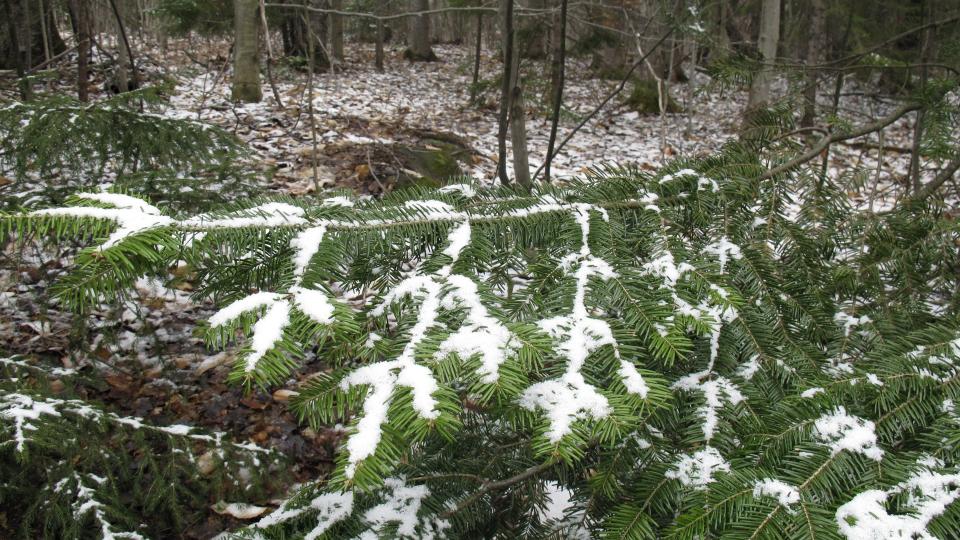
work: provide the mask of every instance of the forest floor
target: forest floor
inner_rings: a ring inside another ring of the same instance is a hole
[[[246,141],[264,166],[275,167],[273,190],[296,195],[312,192],[317,187],[348,187],[360,194],[375,194],[389,188],[410,161],[401,150],[429,148],[439,139],[454,142],[469,154],[459,157],[459,171],[481,182],[493,182],[497,165],[498,59],[486,52],[481,61],[481,90],[475,103],[470,100],[473,54],[466,46],[437,46],[439,62],[413,63],[403,60],[401,47],[390,50],[382,74],[374,70],[373,47],[356,46],[341,65],[314,78],[314,122],[309,122],[307,78],[301,73],[275,65],[275,82],[283,107],[279,106],[265,81],[263,102],[238,106],[230,101],[230,88],[221,65],[212,71],[180,57],[176,90],[166,114],[197,119],[230,130]],[[554,179],[572,178],[592,169],[617,164],[653,171],[674,158],[711,154],[739,134],[747,92],[721,88],[706,75],[688,68],[689,82],[670,85],[669,92],[683,112],[675,114],[640,113],[625,103],[633,86],[632,82],[572,137],[553,162]],[[875,135],[832,147],[829,163],[831,176],[838,177],[850,170],[876,171],[875,175],[847,179],[852,203],[888,207],[898,198],[898,181],[908,173],[913,118],[906,117],[885,129],[882,156]],[[569,65],[558,142],[599,105],[621,82],[590,78],[589,58],[572,58]],[[531,171],[539,168],[545,158],[549,135],[548,78],[544,61],[527,60],[527,129]],[[873,120],[897,105],[880,97],[868,86],[851,79],[844,87],[837,114],[855,125]],[[832,109],[832,85],[825,81],[819,97],[821,112]],[[513,158],[508,143],[508,166],[512,176]],[[788,82],[780,80],[780,92],[784,92]],[[217,60],[226,61],[225,48]],[[314,132],[317,152],[314,163]]]
[[[362,196],[392,190],[405,179],[427,174],[461,173],[489,183],[496,172],[497,88],[498,61],[492,55],[484,55],[482,76],[487,88],[476,103],[470,103],[472,53],[466,47],[438,46],[439,63],[410,63],[402,59],[399,47],[388,50],[385,73],[373,69],[373,47],[353,47],[343,65],[313,78],[314,120],[310,120],[306,97],[311,91],[305,75],[286,66],[273,66],[281,107],[266,83],[262,103],[236,106],[229,97],[228,44],[220,42],[178,43],[168,52],[152,51],[145,59],[147,78],[170,77],[177,84],[161,114],[214,124],[235,133],[249,145],[252,158],[274,173],[264,176],[269,191],[303,197],[320,188],[347,187]],[[286,408],[289,390],[246,394],[225,382],[235,351],[210,352],[195,332],[196,323],[212,315],[213,304],[191,299],[189,280],[173,288],[144,278],[131,300],[90,313],[83,330],[79,320],[48,299],[48,287],[69,265],[70,250],[57,253],[30,244],[6,247],[0,271],[0,340],[6,353],[42,359],[95,376],[83,378],[79,393],[122,414],[138,416],[158,424],[183,423],[231,433],[236,439],[276,448],[298,464],[296,479],[305,480],[328,471],[341,432],[335,428],[318,432],[299,424]],[[671,93],[684,112],[673,115],[640,114],[623,103],[630,86],[575,135],[553,163],[556,178],[571,178],[590,169],[616,163],[653,171],[672,158],[709,154],[737,135],[746,95],[741,91],[721,91],[702,73],[691,73],[691,82],[671,86]],[[834,146],[829,168],[835,177],[848,170],[878,171],[876,176],[861,173],[848,179],[852,203],[881,209],[893,204],[900,189],[896,178],[906,175],[912,125],[905,118],[886,129],[881,167],[877,167],[877,140]],[[571,59],[560,138],[603,101],[619,82],[588,78],[588,60]],[[545,76],[539,65],[530,65],[527,126],[532,169],[538,168],[545,154],[549,132]],[[880,115],[890,105],[861,95],[866,93],[852,84],[839,110],[855,124]],[[189,534],[195,538],[208,537],[232,524],[225,518],[213,516]],[[323,368],[314,358],[306,358],[302,377]],[[70,80],[65,73],[62,83],[66,94]],[[299,381],[290,381],[286,389],[295,389]]]

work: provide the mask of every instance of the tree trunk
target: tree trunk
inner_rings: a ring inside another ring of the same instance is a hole
[[[498,154],[497,173],[502,185],[509,185],[510,181],[507,171],[506,156],[506,142],[511,96],[511,82],[514,41],[513,18],[513,0],[500,0],[501,33],[503,41],[503,68],[500,109],[498,121]]]
[[[478,12],[476,16],[476,35],[474,57],[474,63],[471,87],[470,88],[470,99],[471,103],[476,102],[477,97],[477,93],[479,89],[479,79],[481,62],[482,46],[483,20],[483,12]]]
[[[294,9],[283,9],[283,18],[281,26],[281,31],[285,57],[298,57],[308,60],[311,56],[311,44],[313,52],[313,69],[317,71],[323,71],[329,68],[330,61],[322,45],[327,35],[327,17],[322,14]],[[292,2],[285,2],[316,7],[320,7],[320,3],[316,0],[299,0]]]
[[[18,84],[21,100],[26,101],[31,100],[31,86],[25,77],[27,63],[25,38],[21,36],[16,24],[9,26],[7,35],[10,49],[15,51],[15,67],[18,80]],[[5,2],[5,16],[10,22],[14,20],[11,3]]]
[[[262,98],[262,92],[260,82],[259,63],[258,14],[259,4],[258,0],[234,0],[235,14],[234,72],[232,94],[232,100],[240,102],[259,102]]]
[[[378,19],[376,23],[376,41],[375,64],[376,69],[379,73],[384,71],[384,25],[382,20]]]
[[[133,90],[139,87],[139,79],[134,58],[130,37],[126,29],[126,20],[128,20],[126,2],[114,0],[109,0],[112,15],[115,23],[116,37],[119,52],[113,81],[110,88],[115,94]]]
[[[91,46],[89,6],[82,0],[70,0],[69,3],[72,23],[78,51],[77,72],[77,82],[78,100],[85,102],[89,100],[88,80],[89,76],[89,55]]]
[[[761,19],[758,46],[764,64],[772,63],[776,59],[779,37],[780,15],[781,0],[762,0]],[[765,108],[769,103],[769,99],[771,76],[771,67],[765,65],[756,74],[750,86],[749,99],[746,111],[747,117],[758,109]]]
[[[543,59],[548,57],[548,28],[542,16],[520,18],[517,27],[517,47],[522,58],[531,59]],[[547,5],[547,0],[526,0],[527,7],[545,11]]]
[[[716,2],[715,25],[715,42],[711,50],[710,61],[721,61],[726,60],[729,56],[731,48],[731,42],[729,34],[727,30],[727,0],[719,0]]]
[[[330,19],[331,31],[331,54],[336,61],[342,62],[344,59],[344,44],[343,21],[343,16],[332,14]],[[343,3],[342,0],[331,0],[331,8],[337,10],[342,10]]]
[[[801,119],[801,127],[809,127],[813,125],[816,117],[816,104],[819,74],[818,68],[812,67],[822,63],[824,56],[823,52],[826,46],[825,13],[824,0],[811,0],[810,7],[810,24],[808,30],[806,57],[807,68],[806,73],[806,85],[804,89],[804,100],[803,113]]]
[[[565,63],[566,35],[568,0],[561,0],[561,8],[558,27],[555,37],[552,72],[552,89],[551,102],[552,108],[551,127],[544,167],[545,181],[549,182],[551,178],[551,168],[555,146],[561,109],[565,75]]]
[[[529,188],[531,184],[528,155],[525,122],[525,108],[523,96],[522,78],[519,72],[520,62],[519,48],[514,46],[512,51],[511,74],[510,120],[511,146],[513,151],[514,173],[515,180],[522,186]]]
[[[924,129],[925,109],[921,108],[917,111],[914,129],[911,156],[909,167],[909,180],[915,194],[920,192],[922,188],[922,181],[920,168],[921,150]],[[933,45],[933,28],[927,28],[923,33],[919,62],[921,65],[919,69],[920,92],[924,94],[928,81],[929,73],[927,65],[931,57],[931,49]],[[928,24],[936,20],[933,16],[933,3],[929,0],[923,0],[922,5],[924,23]]]
[[[7,4],[0,25],[0,35],[6,36],[6,39],[0,39],[0,69],[16,69],[19,61],[25,72],[46,60],[48,51],[51,57],[66,50],[66,45],[57,30],[53,15],[52,2],[38,3],[34,0],[3,0]],[[14,45],[12,37],[15,33],[22,47]]]
[[[405,53],[406,58],[413,61],[435,61],[437,58],[431,46],[431,40],[430,19],[429,15],[422,14],[412,17],[411,25],[408,43],[408,48]],[[412,0],[412,11],[419,12],[430,10],[430,5],[429,0]]]

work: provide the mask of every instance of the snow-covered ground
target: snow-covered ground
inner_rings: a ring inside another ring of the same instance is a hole
[[[314,77],[314,107],[322,185],[331,186],[350,185],[344,171],[324,161],[326,148],[350,145],[375,147],[397,142],[399,131],[413,129],[447,132],[463,137],[475,151],[469,173],[477,179],[494,181],[497,152],[497,90],[488,91],[479,105],[469,103],[472,52],[461,46],[437,46],[439,63],[412,63],[402,59],[399,48],[389,52],[384,73],[375,71],[370,47],[355,46],[342,66]],[[632,165],[651,170],[674,158],[710,154],[737,135],[746,98],[745,91],[717,88],[706,75],[690,69],[691,82],[672,85],[669,91],[685,112],[666,116],[638,114],[623,104],[631,85],[574,135],[553,162],[554,178],[570,178],[592,168],[611,164]],[[306,75],[278,67],[276,84],[285,107],[278,107],[266,80],[263,84],[264,100],[258,104],[237,105],[230,103],[229,70],[223,77],[188,66],[176,72],[179,82],[166,114],[200,119],[236,132],[265,164],[277,166],[280,190],[300,194],[312,189],[312,136],[308,113]],[[876,135],[831,147],[829,174],[846,182],[848,192],[856,203],[882,210],[898,198],[900,179],[907,174],[914,116],[908,115],[883,130],[883,153]],[[570,60],[559,139],[560,141],[616,87],[619,82],[591,79],[585,57]],[[541,86],[527,89],[527,127],[531,172],[539,168],[545,157],[550,128]],[[858,82],[852,81],[845,86],[838,113],[854,125],[870,121],[890,111],[896,104],[864,96]],[[493,80],[501,66],[492,52],[485,53],[482,64],[482,79]],[[825,82],[821,96],[821,112],[832,107],[832,81]],[[540,73],[543,68],[529,60],[528,73]],[[779,81],[779,94],[785,94],[787,81]],[[509,166],[512,175],[512,156],[508,151]]]

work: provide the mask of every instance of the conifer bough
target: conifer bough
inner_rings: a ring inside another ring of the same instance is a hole
[[[311,350],[332,370],[313,374],[292,403],[300,419],[315,426],[344,423],[347,431],[331,479],[303,487],[274,512],[237,535],[252,538],[435,538],[512,537],[707,538],[947,538],[960,536],[957,412],[960,348],[953,304],[956,225],[939,218],[933,209],[913,207],[883,216],[858,215],[822,185],[816,196],[804,196],[803,178],[777,182],[726,176],[724,156],[672,166],[653,178],[630,168],[598,171],[563,188],[540,187],[532,194],[455,184],[436,190],[411,190],[376,201],[334,197],[308,207],[291,200],[264,201],[193,216],[170,216],[143,200],[117,193],[80,194],[65,207],[7,216],[5,228],[60,238],[83,233],[104,239],[78,256],[76,271],[61,284],[62,297],[76,309],[98,303],[145,273],[158,274],[179,260],[197,269],[199,295],[214,297],[222,307],[208,322],[210,343],[219,346],[244,335],[232,380],[260,387],[285,383]]]

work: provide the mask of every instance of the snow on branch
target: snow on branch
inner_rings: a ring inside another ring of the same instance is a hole
[[[931,521],[944,513],[948,506],[960,498],[960,474],[945,474],[935,471],[928,466],[923,466],[905,481],[888,490],[867,490],[857,494],[850,501],[837,508],[836,521],[840,531],[848,540],[869,540],[881,538],[908,538],[920,540],[933,540],[937,538],[927,528]],[[905,514],[891,514],[885,503],[894,495],[905,495]]]
[[[376,538],[387,531],[391,531],[392,537],[409,539],[436,540],[446,537],[444,533],[452,525],[446,520],[420,516],[424,500],[431,494],[426,485],[408,485],[403,477],[386,478],[382,489],[377,490],[375,503],[364,511],[358,510],[353,492],[327,492],[312,497],[306,505],[296,506],[288,499],[280,508],[253,525],[253,529],[266,529],[283,524],[312,512],[315,523],[303,538],[306,540],[314,540],[328,531],[331,527],[356,515],[366,529],[361,538]]]
[[[76,197],[110,206],[111,208],[80,206],[46,209],[33,212],[31,215],[40,216],[89,218],[110,220],[116,222],[119,226],[104,243],[99,246],[99,250],[105,250],[117,245],[128,237],[150,229],[170,225],[175,222],[172,218],[162,215],[160,210],[140,199],[126,195],[111,193],[81,193]]]
[[[146,540],[144,536],[137,533],[125,531],[115,531],[115,526],[107,518],[104,504],[97,500],[97,488],[87,486],[78,474],[73,473],[73,479],[76,484],[76,500],[74,504],[74,518],[81,521],[87,514],[92,515],[94,521],[99,527],[102,540],[117,540],[121,539],[134,540]],[[108,479],[91,474],[87,474],[88,479],[96,486],[103,484]],[[60,490],[64,487],[60,485]]]
[[[345,473],[348,479],[353,477],[358,463],[372,455],[380,442],[382,425],[386,422],[389,405],[398,386],[409,387],[412,392],[414,409],[421,418],[431,421],[439,416],[433,394],[440,388],[430,369],[415,362],[415,352],[430,330],[437,326],[441,309],[454,310],[461,305],[467,308],[465,324],[441,345],[438,356],[442,358],[454,352],[466,358],[479,353],[483,358],[481,373],[485,381],[494,382],[498,376],[498,367],[514,349],[511,333],[504,325],[489,315],[478,296],[476,283],[465,275],[451,275],[452,268],[470,241],[472,229],[468,220],[450,228],[444,253],[452,261],[433,274],[416,274],[403,280],[383,296],[382,302],[369,313],[374,317],[383,316],[388,306],[408,296],[419,303],[416,322],[410,330],[407,342],[397,359],[373,363],[356,369],[341,380],[340,386],[345,392],[352,386],[366,385],[370,388],[363,405],[363,414],[356,426],[356,432],[347,440],[348,464]],[[439,201],[419,202],[411,207],[432,215],[450,215],[452,208]]]
[[[32,396],[15,392],[0,394],[0,419],[13,424],[13,442],[18,453],[24,452],[30,439],[30,433],[38,431],[45,421],[62,417],[66,414],[96,422],[106,422],[136,430],[144,429],[164,434],[168,436],[182,438],[211,444],[217,447],[228,445],[232,448],[256,454],[270,453],[271,451],[251,443],[225,443],[223,439],[225,434],[218,431],[211,434],[197,433],[193,427],[181,424],[166,426],[157,426],[145,423],[142,418],[123,416],[95,408],[82,401]]]
[[[643,378],[632,363],[622,358],[611,328],[605,320],[589,317],[586,300],[590,278],[606,280],[617,276],[610,264],[592,254],[589,243],[591,211],[598,211],[604,220],[609,220],[606,212],[586,204],[579,204],[574,207],[574,216],[581,230],[581,249],[561,259],[561,265],[567,274],[572,274],[577,281],[571,314],[542,320],[538,325],[557,342],[557,349],[567,361],[566,371],[561,377],[537,383],[526,389],[521,397],[520,404],[530,410],[541,409],[546,412],[550,426],[546,436],[554,444],[570,433],[574,420],[588,417],[599,419],[607,417],[611,411],[608,401],[594,386],[586,382],[581,371],[590,353],[604,346],[611,346],[620,365],[619,373],[628,392],[645,398],[649,389]]]

